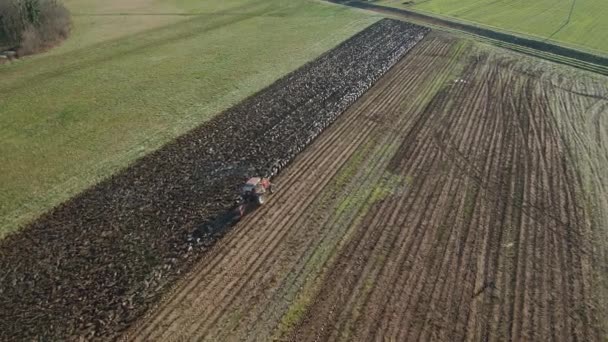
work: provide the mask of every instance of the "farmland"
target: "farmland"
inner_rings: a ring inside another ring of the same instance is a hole
[[[127,166],[134,161],[277,80],[378,20],[345,8],[308,1],[251,0],[195,1],[112,0],[108,1],[69,0],[65,2],[73,13],[74,25],[72,37],[63,44],[47,53],[27,58],[12,64],[0,65],[0,209],[0,238],[18,229],[53,207]]]
[[[606,222],[608,210],[606,199],[608,149],[606,145],[608,106],[607,79],[438,33],[431,33],[335,122],[275,180],[284,189],[269,200],[268,204],[243,220],[204,255],[200,263],[149,314],[124,335],[126,340],[273,340],[314,341],[353,340],[553,340],[563,338],[590,341],[606,338]]]
[[[115,337],[138,317],[221,236],[221,229],[211,229],[215,220],[234,207],[235,189],[244,176],[276,174],[429,32],[428,29],[392,20],[383,20],[366,29],[315,60],[158,150],[45,214],[15,234],[8,235],[0,244],[0,268],[4,269],[0,282],[0,339],[15,340],[44,339],[61,340],[75,336],[104,339]]]
[[[608,339],[608,125],[608,77],[583,70],[601,71],[604,66],[576,69],[496,47],[492,41],[374,16],[321,1],[237,0],[220,1],[68,0],[76,24],[73,38],[50,52],[0,66],[0,152],[0,340],[277,341],[562,340],[602,341]],[[277,190],[262,207],[237,201],[239,185],[250,176],[270,176]],[[574,55],[554,57],[578,67],[591,63]]]
[[[470,0],[466,1],[456,0],[417,0],[413,1],[391,0],[381,0],[374,3],[408,9],[479,24],[485,27],[513,32],[534,37],[541,40],[548,40],[564,45],[605,55],[608,54],[608,44],[600,32],[608,32],[608,23],[605,19],[608,15],[608,5],[602,0],[585,0],[563,1],[542,0],[528,1],[520,0],[514,1]]]

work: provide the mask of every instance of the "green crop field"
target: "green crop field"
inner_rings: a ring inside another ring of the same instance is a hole
[[[464,0],[380,0],[375,3],[396,7],[410,9],[435,15],[455,18],[503,30],[531,36],[537,39],[543,40],[547,39],[556,43],[601,54],[608,54],[608,42],[605,38],[605,34],[608,30],[608,2],[600,0]]]
[[[379,19],[347,8],[309,0],[286,1],[276,0],[234,0],[212,1],[177,0],[164,1],[150,0],[65,0],[73,15],[74,27],[72,37],[62,45],[46,53],[0,66],[0,211],[0,238],[16,229],[55,205],[122,168],[137,158],[151,151],[319,55]]]

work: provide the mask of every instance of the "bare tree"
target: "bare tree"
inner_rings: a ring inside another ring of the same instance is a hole
[[[4,40],[4,44],[18,44],[20,40],[20,36],[24,29],[24,23],[22,22],[18,4],[16,1],[6,0],[0,0],[0,35]]]

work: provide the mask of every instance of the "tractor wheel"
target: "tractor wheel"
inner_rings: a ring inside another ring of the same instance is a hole
[[[265,196],[261,195],[257,196],[257,201],[258,205],[263,205],[265,202]]]

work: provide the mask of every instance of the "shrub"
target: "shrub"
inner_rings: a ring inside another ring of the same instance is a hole
[[[46,49],[69,36],[71,25],[71,19],[69,11],[60,3],[56,0],[0,0],[0,46],[7,45],[17,47],[19,55],[24,55],[34,53]]]

